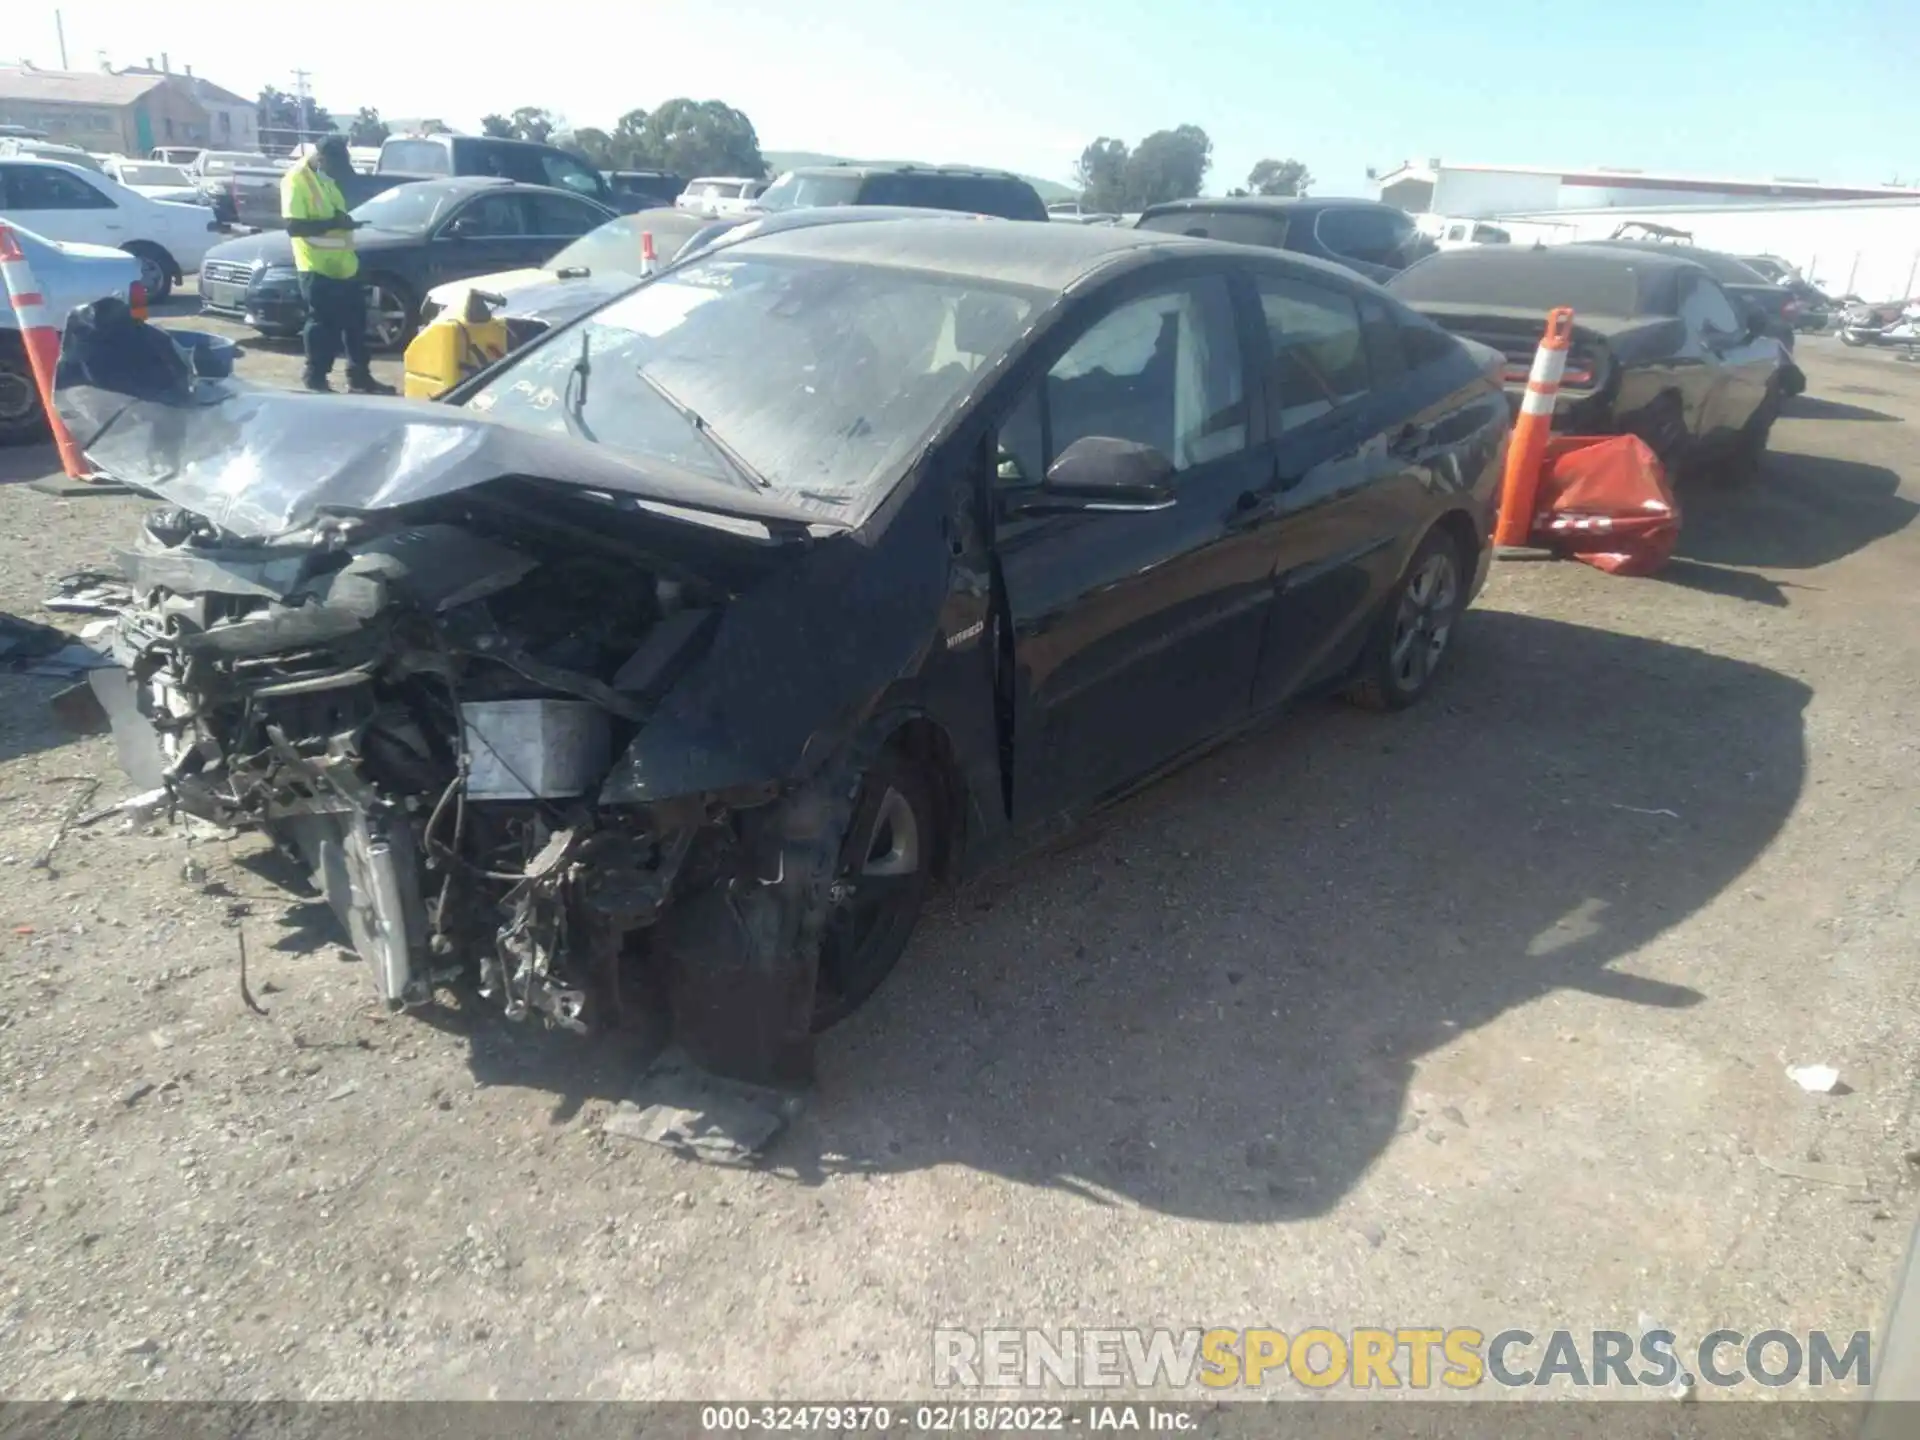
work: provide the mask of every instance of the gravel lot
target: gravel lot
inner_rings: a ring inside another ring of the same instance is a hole
[[[258,849],[112,821],[66,835],[48,868],[34,867],[86,776],[125,793],[106,741],[64,739],[44,712],[53,683],[0,674],[0,1393],[12,1397],[899,1397],[928,1393],[934,1325],[1635,1327],[1643,1312],[1678,1331],[1876,1327],[1915,1211],[1917,749],[1920,691],[1918,373],[1884,355],[1806,341],[1810,391],[1779,425],[1764,476],[1751,491],[1690,496],[1682,558],[1657,580],[1616,580],[1575,564],[1502,567],[1430,704],[1395,718],[1317,704],[1169,779],[1013,873],[943,896],[890,984],[822,1047],[818,1094],[758,1171],[704,1168],[599,1131],[634,1079],[631,1054],[483,1016],[384,1017],[321,909],[292,902],[248,868]],[[134,499],[53,499],[13,483],[0,512],[0,609],[34,617],[48,576],[102,559],[144,507]],[[240,1004],[230,896],[252,901],[245,930],[262,1018]],[[1831,1062],[1851,1093],[1804,1095],[1782,1068]],[[250,345],[245,372],[293,384],[297,354]],[[0,477],[41,474],[46,454],[12,452]]]

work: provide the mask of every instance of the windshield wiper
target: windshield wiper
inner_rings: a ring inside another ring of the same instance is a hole
[[[772,483],[709,426],[703,417],[671,392],[644,369],[640,368],[635,373],[646,384],[705,440],[744,479],[757,489],[772,490]]]
[[[590,352],[590,330],[583,326],[579,354],[569,372],[563,393],[563,418],[569,431],[597,444],[596,438],[584,418],[591,369]]]

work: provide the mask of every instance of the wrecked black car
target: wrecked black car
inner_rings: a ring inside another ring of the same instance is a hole
[[[1460,613],[1482,580],[1508,409],[1468,350],[1358,277],[1321,264],[1241,247],[1112,229],[888,221],[767,234],[692,262],[545,336],[438,404],[290,394],[186,376],[69,332],[58,404],[95,463],[164,500],[119,558],[133,595],[113,627],[114,670],[97,683],[128,769],[195,817],[264,830],[326,895],[391,1008],[430,1004],[440,986],[474,987],[506,1011],[577,1030],[666,1015],[693,1060],[738,1079],[791,1084],[809,1074],[812,1034],[866,999],[901,955],[932,880],[978,867],[1208,746],[1305,690],[1339,686],[1384,709],[1413,703],[1430,685]]]

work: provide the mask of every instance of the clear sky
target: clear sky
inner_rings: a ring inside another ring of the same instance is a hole
[[[1261,156],[1300,157],[1316,176],[1315,193],[1366,193],[1365,169],[1436,156],[1463,162],[1625,167],[1861,183],[1920,177],[1920,0],[1477,0],[1327,0],[1309,6],[1269,0],[631,0],[623,4],[412,4],[399,0],[324,0],[315,10],[234,0],[65,0],[61,7],[71,68],[136,64],[161,54],[247,96],[268,82],[289,89],[294,66],[312,71],[315,98],[338,113],[371,104],[390,116],[434,116],[467,130],[487,111],[541,104],[576,124],[608,125],[621,112],[679,95],[727,101],[749,114],[765,148],[994,165],[1067,181],[1082,147],[1101,134],[1135,141],[1152,129],[1198,123],[1215,141],[1210,192],[1237,185]],[[52,4],[12,0],[0,58],[59,64]]]

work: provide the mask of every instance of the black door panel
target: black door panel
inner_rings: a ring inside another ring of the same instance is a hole
[[[1000,517],[997,538],[999,565],[1014,629],[1015,817],[1021,824],[1098,800],[1243,717],[1271,602],[1273,513],[1259,511],[1273,490],[1271,461],[1250,418],[1243,335],[1224,268],[1178,282],[1124,292],[1091,306],[1091,323],[1070,336],[1000,426],[1000,497],[1031,488],[1050,460],[1083,435],[1111,435],[1160,448],[1176,466],[1172,506],[1147,512]]]

